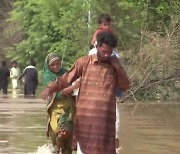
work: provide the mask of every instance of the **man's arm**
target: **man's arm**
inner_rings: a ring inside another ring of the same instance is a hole
[[[117,87],[123,91],[125,91],[129,89],[130,81],[129,81],[127,76],[121,64],[120,63],[119,59],[115,56],[112,56],[110,62],[111,60],[111,64],[113,65],[116,70],[117,74]]]
[[[65,88],[70,84],[77,79],[82,75],[83,65],[83,58],[81,58],[77,60],[71,69],[62,76],[58,78],[57,79],[55,82],[51,82],[46,88],[46,89],[43,90],[41,94],[41,98],[45,100],[51,95],[55,92],[61,91],[61,90]]]
[[[18,81],[22,79],[21,78],[26,74],[26,69],[25,69],[22,74],[18,77]]]

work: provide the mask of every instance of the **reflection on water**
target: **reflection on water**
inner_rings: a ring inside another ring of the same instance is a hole
[[[142,104],[138,105],[122,105],[120,109],[121,111],[121,136],[120,136],[122,147],[121,154],[180,154],[180,104],[145,104],[145,105]]]
[[[123,147],[119,154],[180,154],[180,149],[179,147],[180,143],[180,104],[151,104],[147,105],[139,104],[141,105],[127,104],[119,104],[121,119],[120,143]],[[34,107],[32,103],[26,103],[28,108],[23,107],[15,108],[3,108],[0,102],[0,154],[8,153],[9,154],[26,154],[29,152],[33,152],[37,150],[38,146],[41,146],[47,143],[45,131],[46,123],[46,114],[45,107]],[[14,103],[10,103],[8,105],[10,106]]]
[[[24,154],[29,152],[27,151],[33,151],[38,147],[36,146],[40,145],[44,143],[47,143],[45,133],[45,129],[46,113],[41,109],[42,110],[37,109],[25,110],[27,111],[20,110],[14,109],[16,110],[4,110],[0,111],[0,153],[2,154],[6,153],[11,154]]]

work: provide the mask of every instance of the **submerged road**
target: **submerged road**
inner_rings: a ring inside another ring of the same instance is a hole
[[[40,108],[45,108],[46,106],[46,101],[41,100],[43,99],[37,98],[14,98],[1,96],[0,99],[0,108],[1,110],[5,109],[3,110],[12,109],[25,109]]]

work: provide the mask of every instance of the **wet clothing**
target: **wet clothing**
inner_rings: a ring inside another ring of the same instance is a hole
[[[23,76],[24,78],[24,94],[25,96],[30,95],[35,96],[36,89],[38,84],[38,73],[35,67],[31,65],[29,66],[27,66],[24,70],[20,77],[19,76],[19,81]]]
[[[69,135],[66,139],[62,139],[62,141],[60,137],[63,152],[64,154],[66,150],[68,150],[67,154],[71,154],[72,153],[71,149],[72,139],[72,135],[74,123],[75,111],[75,101],[73,97],[71,96],[63,97],[61,94],[61,92],[56,92],[58,93],[54,93],[53,97],[48,101],[47,107],[48,117],[47,130],[47,134],[48,138],[50,135],[53,144],[54,146],[57,145],[57,135],[59,131],[65,129],[68,133],[69,131]],[[43,70],[43,81],[45,86],[54,81],[60,76],[62,76],[66,71],[66,69],[62,68],[57,73],[51,72],[50,67],[49,69],[48,62],[51,60],[48,58],[55,57],[55,55],[50,54],[46,57]]]
[[[7,94],[8,81],[9,75],[10,77],[10,72],[8,68],[4,66],[3,66],[1,67],[0,68],[0,91],[2,89],[3,90],[3,94]]]
[[[108,62],[100,63],[98,60],[97,55],[91,55],[89,56],[83,57],[76,61],[75,65],[65,74],[61,77],[57,79],[57,81],[52,84],[49,88],[51,88],[55,91],[59,89],[60,90],[63,85],[71,83],[80,77],[81,77],[81,84],[77,101],[75,129],[76,136],[82,152],[86,154],[115,154],[115,131],[116,109],[115,90],[115,86],[123,90],[127,90],[127,81],[123,81],[123,77],[118,76],[114,67]]]

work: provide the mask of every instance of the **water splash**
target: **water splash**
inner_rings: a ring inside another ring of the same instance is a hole
[[[54,149],[53,146],[50,144],[46,144],[42,146],[39,146],[36,152],[32,153],[27,153],[30,154],[55,154],[53,153]]]

